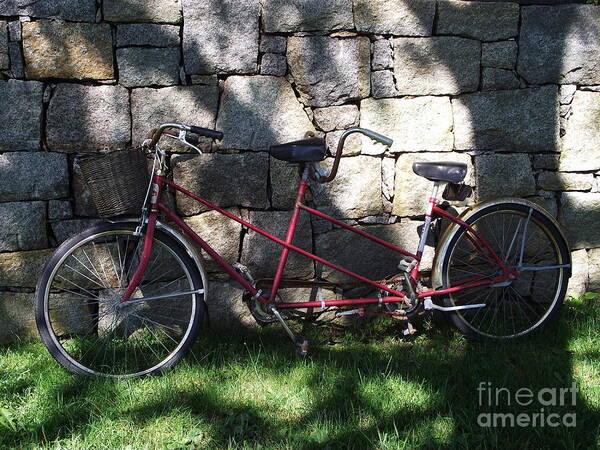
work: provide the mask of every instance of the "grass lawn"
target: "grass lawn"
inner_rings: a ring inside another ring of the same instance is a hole
[[[123,381],[90,380],[72,376],[59,368],[40,342],[22,343],[0,349],[0,447],[121,448],[417,448],[600,448],[600,304],[570,299],[565,305],[557,322],[533,338],[498,344],[468,342],[448,327],[425,326],[422,334],[408,339],[398,337],[398,324],[383,319],[337,338],[338,343],[314,345],[307,359],[297,357],[279,326],[246,335],[206,332],[188,357],[165,376]],[[482,427],[477,424],[481,414],[493,412],[539,414],[543,406],[544,414],[576,415],[576,427],[528,426]],[[579,389],[574,407],[569,393],[564,406],[544,406],[536,399],[540,388],[569,388],[574,381]],[[504,394],[496,408],[487,405],[484,391],[481,406],[477,389],[481,382],[490,382],[492,389],[505,386],[512,395],[510,407]],[[536,396],[530,406],[515,406],[514,396],[519,388],[529,388]]]

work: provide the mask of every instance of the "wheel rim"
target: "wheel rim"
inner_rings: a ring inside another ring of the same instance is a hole
[[[44,299],[44,316],[50,336],[60,353],[74,366],[90,375],[116,377],[141,376],[158,370],[175,357],[186,342],[194,324],[197,305],[191,274],[182,259],[166,244],[156,239],[146,272],[130,301],[121,304],[119,300],[139,262],[145,236],[136,237],[131,229],[98,233],[83,240],[67,251],[55,266],[47,282]]]
[[[456,311],[457,316],[473,332],[491,338],[511,338],[521,336],[532,331],[541,325],[553,310],[560,297],[564,276],[564,268],[550,268],[562,265],[562,256],[554,236],[536,215],[518,210],[500,210],[482,216],[471,223],[476,232],[487,241],[493,249],[509,268],[520,271],[515,280],[508,285],[495,287],[483,286],[456,292],[450,295],[452,306],[486,303],[486,307]],[[445,288],[449,287],[468,277],[483,276],[490,279],[501,274],[498,266],[478,254],[467,233],[462,232],[451,250],[445,276]],[[523,236],[525,232],[527,237],[523,244]],[[521,260],[521,245],[523,256]]]

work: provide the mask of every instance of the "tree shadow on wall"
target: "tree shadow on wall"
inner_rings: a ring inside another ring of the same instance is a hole
[[[305,425],[317,422],[325,410],[350,422],[354,420],[352,413],[357,409],[368,411],[375,423],[358,430],[334,434],[331,442],[349,446],[376,441],[381,434],[409,433],[415,427],[428,427],[441,410],[453,423],[462,423],[461,412],[453,410],[452,401],[458,398],[472,398],[475,405],[477,401],[477,387],[481,381],[490,381],[495,386],[509,387],[513,393],[520,388],[569,387],[574,379],[573,362],[567,348],[572,335],[568,326],[555,334],[545,334],[548,340],[519,341],[498,346],[476,343],[466,343],[463,351],[440,359],[439,353],[415,352],[407,348],[393,353],[391,361],[374,351],[366,359],[377,361],[373,366],[366,366],[359,355],[346,350],[332,352],[317,350],[314,357],[317,365],[334,365],[341,368],[338,383],[322,393],[321,399],[303,414],[298,422]],[[386,365],[393,375],[420,383],[429,391],[437,393],[438,399],[428,408],[416,409],[390,401],[389,407],[371,403],[351,388],[366,378],[376,385],[382,381],[378,374]],[[495,129],[489,118],[480,115],[474,102],[463,102],[464,110],[470,120],[475,148],[493,152],[495,145],[499,143],[504,147],[502,153],[529,154],[518,152],[522,144],[507,133],[493,134],[493,140],[486,130]],[[201,390],[193,393],[182,392],[182,403],[200,417],[210,418],[224,409],[249,412],[252,417],[260,418],[262,412],[232,400],[211,401],[208,394]],[[130,412],[131,417],[161,417],[176,405],[159,398],[142,409]],[[554,360],[553,377],[549,376],[543,352],[534,364],[530,364],[531,354],[537,352],[546,342],[562,353],[558,361]],[[557,428],[544,430],[558,442],[567,442],[584,447],[593,447],[595,437],[589,433],[579,435],[577,441],[563,438],[564,430]],[[503,429],[484,436],[482,443],[490,436],[498,444],[506,441],[515,443],[515,430]],[[75,386],[57,386],[57,391],[65,391],[82,398],[87,394],[86,383],[74,381]],[[578,416],[590,418],[591,423],[595,423],[594,410],[579,396],[577,402]],[[286,359],[290,347],[267,343],[262,344],[279,359]],[[259,422],[263,430],[289,429],[297,425],[282,419],[277,423]],[[469,379],[455,380],[455,367],[473,366],[476,370]],[[463,445],[465,441],[459,427],[454,427],[450,441],[454,446]],[[245,114],[257,116],[251,105],[240,101],[237,105],[241,117]],[[260,128],[265,130],[265,141],[275,140],[279,134],[269,128],[269,123],[263,123]],[[500,163],[492,159],[485,172],[493,173],[501,170]],[[528,430],[516,432],[524,443],[534,442]],[[545,106],[553,111],[547,116],[559,120],[555,110],[558,98]],[[396,237],[383,228],[380,237],[392,241]],[[333,216],[344,217],[345,211],[330,206]],[[83,413],[77,424],[84,426],[92,417]],[[270,251],[260,257],[266,260],[276,258],[279,253]],[[434,340],[432,345],[438,350],[443,349],[446,344],[441,340]],[[308,388],[319,384],[319,376],[305,382]],[[476,186],[482,184],[485,173],[476,172]],[[335,205],[335,199],[323,195],[323,204]],[[475,423],[477,410],[472,410],[466,422]],[[501,189],[507,195],[511,194],[510,179]],[[79,130],[84,133],[88,124],[82,119]],[[439,52],[434,58],[443,61],[447,56]],[[267,193],[272,187],[265,179],[264,189]],[[547,129],[558,129],[559,123],[549,124]],[[312,241],[308,250],[320,251]],[[204,347],[196,346],[194,354],[202,353]],[[564,23],[564,27],[578,27],[577,23]],[[348,251],[360,254],[361,250],[353,248]],[[558,148],[548,148],[549,153],[557,152]],[[447,68],[453,67],[453,61],[447,61]],[[462,73],[454,73],[455,79],[460,79]],[[227,429],[220,434],[227,440]],[[344,69],[340,66],[337,73],[342,73]],[[48,420],[60,421],[57,416]],[[273,363],[273,371],[280,368]],[[226,355],[221,364],[227,364]],[[414,243],[419,237],[414,233]],[[256,252],[265,251],[257,247]]]
[[[437,361],[424,355],[419,355],[419,360],[400,368],[403,359],[409,360],[414,355],[404,354],[396,359],[398,365],[396,369],[409,379],[421,379],[433,390],[446,393],[432,410],[414,414],[401,407],[387,415],[373,405],[366,405],[359,395],[343,387],[335,388],[323,395],[322,402],[301,419],[302,423],[313,423],[323,409],[351,420],[348,404],[359,405],[371,411],[377,419],[377,426],[358,432],[338,435],[334,441],[340,443],[361,442],[365,436],[374,437],[383,431],[392,433],[399,427],[406,432],[417,423],[426,424],[433,419],[433,411],[438,407],[448,411],[449,417],[456,417],[450,408],[453,396],[446,391],[447,380],[453,376],[453,368],[471,364],[478,369],[469,380],[462,380],[461,387],[456,387],[462,394],[476,401],[476,385],[485,378],[497,386],[510,385],[515,390],[521,387],[570,386],[573,379],[573,365],[570,355],[566,350],[571,334],[559,333],[550,341],[541,340],[509,343],[496,348],[492,345],[467,343],[463,354],[444,362]],[[493,175],[503,172],[507,161],[524,162],[533,173],[533,160],[532,151],[556,154],[560,149],[554,144],[558,138],[558,88],[528,85],[527,93],[534,96],[544,91],[543,101],[535,104],[534,110],[510,111],[511,103],[504,100],[505,91],[454,95],[451,101],[459,105],[467,120],[471,133],[468,137],[469,145],[463,149],[475,158],[475,185],[488,187],[478,193],[481,199],[501,192],[503,196],[514,195],[527,195],[546,206],[556,215],[558,197],[552,193],[547,201],[538,197],[535,186],[520,185],[513,186],[510,179],[502,180],[500,186],[489,186],[498,181]],[[555,380],[541,375],[547,372],[543,364],[524,365],[519,362],[519,354],[525,359],[528,352],[537,351],[546,346],[563,350],[565,354],[554,368]],[[501,120],[494,116],[499,114],[504,118],[516,114],[522,122],[530,121],[534,127],[540,125],[533,133],[538,133],[538,138],[533,144],[535,148],[529,148],[523,140],[528,131],[525,126],[516,136],[505,131]],[[335,206],[335,198],[327,195],[327,190],[320,190],[320,205],[334,216],[351,220],[346,211]],[[458,80],[464,75],[455,68],[457,62],[447,60],[442,47],[433,45],[431,59],[446,61],[445,68]],[[338,255],[333,261],[358,259],[356,255],[369,254],[360,247],[348,246],[346,251],[341,244]],[[262,261],[272,261],[280,256],[275,247],[257,246],[250,251],[261,253]],[[368,369],[357,364],[339,385],[351,386],[357,383],[356,374]],[[497,442],[509,441],[514,430],[504,430],[487,435]],[[256,115],[251,106],[240,102],[237,106],[241,116],[248,114]],[[497,102],[496,110],[490,107],[487,114],[481,114],[481,103],[490,100]],[[340,352],[338,361],[343,364],[356,359],[350,352]],[[310,249],[319,253],[318,242],[322,236],[325,240],[328,233],[317,233]],[[381,227],[380,237],[392,241],[398,236]],[[578,406],[584,414],[591,413],[591,409],[582,398],[578,398]],[[489,372],[482,369],[489,362],[490,356],[499,366]],[[593,444],[593,436],[579,436],[581,445]],[[457,444],[463,441],[457,429],[451,442]],[[207,405],[198,414],[210,414],[212,407]],[[338,402],[343,396],[349,400],[342,409]],[[190,405],[198,406],[201,398],[190,399]],[[578,23],[565,23],[564,28],[577,27]],[[382,277],[390,273],[368,274],[375,278]],[[395,267],[395,256],[391,256],[389,268]],[[275,133],[267,133],[264,138],[270,140],[275,137]],[[324,55],[322,64],[331,64],[331,60]],[[561,432],[552,431],[558,440],[562,439]],[[334,73],[342,73],[344,68],[336,67]],[[379,265],[370,263],[370,268],[381,269]],[[415,232],[412,237],[415,244],[419,237]],[[249,411],[254,417],[261,414],[256,411]],[[524,432],[524,442],[531,441]],[[562,67],[558,64],[555,69],[560,73]],[[535,178],[529,177],[527,181],[535,183]],[[317,276],[321,275],[320,268],[316,267]],[[268,123],[259,126],[268,130]],[[422,59],[428,55],[413,55]],[[470,421],[475,422],[477,417],[472,416]],[[452,153],[448,153],[448,159],[452,160]],[[481,80],[475,91],[480,90]],[[359,99],[346,102],[357,103]],[[269,347],[269,351],[280,351]],[[541,120],[544,124],[534,123]],[[234,404],[229,406],[238,409]]]

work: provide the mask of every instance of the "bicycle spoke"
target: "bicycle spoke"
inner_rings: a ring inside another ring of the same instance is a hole
[[[477,333],[492,337],[510,337],[528,332],[541,323],[556,302],[562,271],[569,268],[568,264],[561,263],[555,241],[538,223],[532,206],[522,210],[504,210],[494,211],[478,219],[471,225],[508,267],[514,270],[518,275],[505,286],[482,286],[464,289],[451,294],[452,304],[461,305],[485,303],[488,307],[475,310],[466,310],[457,312],[465,324]],[[487,256],[480,254],[466,231],[461,236],[454,245],[446,271],[447,283],[444,287],[452,286],[464,279],[475,276],[479,279],[491,279],[504,274],[495,262],[489,262]]]
[[[125,232],[101,234],[75,247],[61,261],[60,266],[48,282],[46,306],[50,331],[60,346],[61,355],[88,373],[112,376],[130,376],[156,370],[180,351],[183,341],[190,338],[190,331],[199,311],[195,306],[203,290],[193,284],[189,271],[181,258],[186,256],[157,241],[153,243],[153,251],[142,281],[129,302],[121,304],[120,299],[131,274],[139,267],[143,238],[133,237],[133,229]]]

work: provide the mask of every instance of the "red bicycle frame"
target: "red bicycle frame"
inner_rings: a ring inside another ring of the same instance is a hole
[[[346,269],[298,247],[292,244],[300,213],[303,211],[328,221],[344,229],[357,234],[384,247],[414,260],[414,266],[409,275],[416,282],[419,275],[419,266],[433,215],[442,216],[468,230],[468,238],[473,244],[476,250],[487,259],[497,264],[502,271],[501,275],[492,279],[482,276],[469,278],[455,283],[449,288],[437,290],[433,289],[418,293],[419,298],[442,295],[466,289],[503,282],[515,275],[496,254],[488,243],[466,222],[448,213],[437,206],[437,197],[438,183],[434,184],[433,194],[429,199],[425,223],[418,250],[415,254],[409,252],[362,230],[354,228],[322,212],[305,205],[305,193],[308,186],[308,172],[306,168],[297,190],[296,201],[285,239],[282,240],[204,199],[167,179],[162,172],[155,174],[153,179],[149,213],[143,250],[139,265],[120,301],[124,302],[128,300],[137,287],[142,278],[148,264],[152,250],[153,239],[158,213],[162,212],[175,223],[225,271],[264,306],[275,301],[283,276],[288,256],[291,250],[389,294],[375,298],[358,298],[350,299],[277,303],[277,309],[286,309],[340,306],[363,306],[369,304],[399,302],[406,296],[405,292],[396,290]],[[277,243],[283,247],[273,282],[269,297],[264,296],[241,275],[206,242],[191,229],[179,216],[158,200],[165,185],[169,186],[209,208]]]

